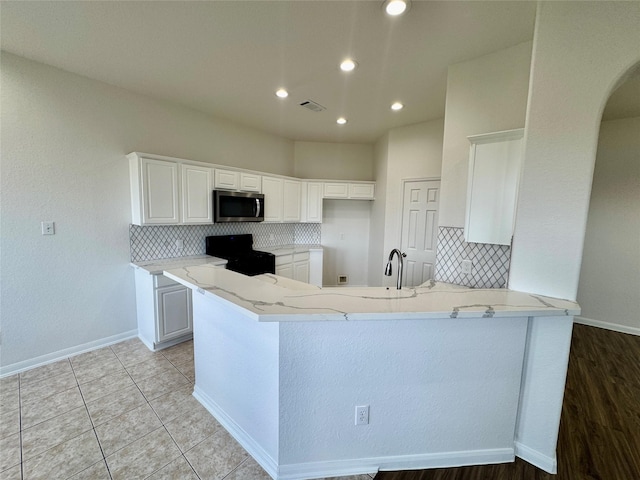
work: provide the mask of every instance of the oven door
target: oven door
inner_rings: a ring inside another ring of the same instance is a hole
[[[264,195],[251,192],[232,192],[228,191],[214,190],[213,195],[214,222],[218,223],[227,222],[260,222],[264,220]]]

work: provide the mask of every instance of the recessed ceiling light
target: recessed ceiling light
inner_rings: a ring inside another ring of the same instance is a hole
[[[399,102],[396,102],[392,104],[390,108],[395,111],[401,110],[404,106],[403,104]]]
[[[353,71],[357,66],[357,62],[351,59],[345,59],[340,65],[341,70],[347,72]]]
[[[402,14],[408,9],[409,5],[409,0],[386,0],[383,5],[384,8],[387,14],[393,16],[397,16]]]
[[[336,120],[337,125],[338,124],[343,125],[347,123],[347,120],[343,117],[341,117]]]
[[[289,94],[288,95],[288,91],[283,88],[280,89],[276,91],[276,96],[278,96],[280,98],[287,98]]]

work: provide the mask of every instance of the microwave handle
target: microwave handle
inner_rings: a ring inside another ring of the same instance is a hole
[[[261,208],[260,202],[258,198],[255,199],[256,205],[256,212],[255,216],[256,218],[260,216]]]

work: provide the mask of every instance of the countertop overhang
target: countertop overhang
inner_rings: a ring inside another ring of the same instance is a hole
[[[165,270],[202,265],[209,264],[219,266],[228,264],[226,259],[224,259],[207,255],[192,255],[194,256],[175,257],[171,258],[150,260],[130,263],[133,268],[146,271],[151,275],[160,275]]]
[[[397,319],[518,317],[561,316],[571,316],[580,314],[580,307],[576,302],[505,289],[476,289],[433,281],[428,282],[418,287],[403,288],[371,287],[358,288],[342,287],[321,288],[273,275],[250,277],[208,264],[164,270],[164,275],[207,297],[221,300],[228,306],[260,322],[311,321],[390,320]]]

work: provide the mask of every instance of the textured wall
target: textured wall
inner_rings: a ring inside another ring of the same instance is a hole
[[[517,290],[570,299],[576,298],[599,126],[604,105],[620,78],[640,60],[640,2],[541,2],[538,8],[532,60],[531,81],[525,135],[524,166],[520,188],[510,272],[510,287]]]
[[[640,117],[605,122],[601,124],[589,210],[577,300],[583,309],[580,316],[608,327],[640,335],[640,261]]]
[[[287,174],[293,172],[293,142],[205,116],[200,113],[155,100],[2,52],[1,69],[1,161],[0,196],[2,207],[0,265],[2,272],[2,342],[0,362],[4,370],[7,365],[28,366],[58,354],[69,353],[137,330],[133,273],[130,267],[129,224],[131,220],[128,163],[124,155],[132,151],[143,151]],[[55,221],[56,235],[41,236],[40,221]]]
[[[469,152],[470,146],[467,136],[524,127],[527,99],[532,42],[527,42],[519,45],[471,60],[450,66],[448,71],[442,161],[442,178],[439,222],[441,226],[464,227],[465,221]]]
[[[295,141],[294,146],[295,170],[293,175],[300,178],[325,179],[373,180],[373,147],[369,144],[347,144]]]

